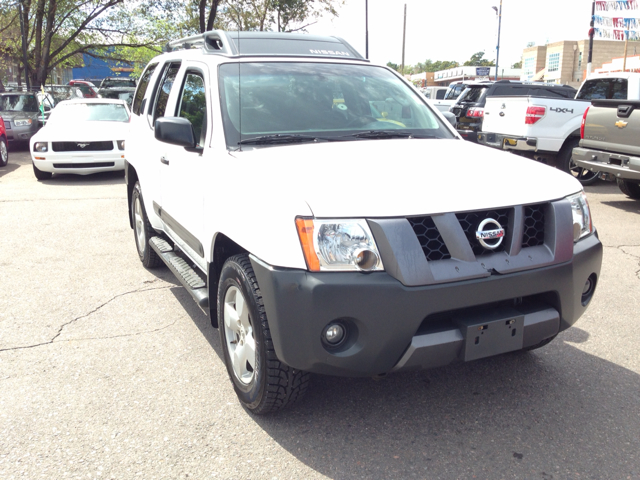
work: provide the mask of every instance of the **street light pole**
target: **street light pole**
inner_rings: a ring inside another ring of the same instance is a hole
[[[498,79],[499,52],[500,46],[501,19],[502,9],[502,0],[500,0],[500,5],[499,10],[494,7],[492,7],[496,12],[498,16],[498,34],[496,52],[495,80],[497,81]]]
[[[369,59],[369,51],[368,30],[368,0],[365,0],[365,33],[366,53],[366,59]]]
[[[595,0],[593,0],[592,5],[592,9],[590,26],[589,35],[589,50],[588,54],[587,73],[586,77],[589,78],[591,74],[592,70],[592,61],[593,43],[595,30],[594,29],[595,7]]]

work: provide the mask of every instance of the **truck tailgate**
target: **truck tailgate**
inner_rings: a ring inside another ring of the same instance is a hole
[[[517,136],[524,136],[526,132],[525,117],[526,112],[529,105],[529,97],[515,97],[488,97],[485,104],[482,131],[487,132]]]
[[[624,100],[593,100],[586,117],[584,132],[584,137],[580,142],[581,147],[603,150],[636,156],[640,156],[640,117],[640,101]]]

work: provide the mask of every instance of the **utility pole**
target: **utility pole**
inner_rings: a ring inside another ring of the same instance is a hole
[[[404,77],[405,56],[405,50],[406,28],[406,18],[407,6],[405,3],[404,8],[404,20],[403,33],[402,54],[402,60],[401,73]]]
[[[24,69],[26,84],[28,92],[30,89],[30,82],[29,75],[28,60],[27,49],[25,28],[23,10],[23,4],[21,0],[18,3],[20,22],[21,33],[22,39],[22,48]]]
[[[500,43],[501,23],[502,1],[503,0],[500,0],[500,4],[499,11],[497,11],[498,15],[498,34],[496,52],[495,80],[497,81],[498,79],[498,75],[499,55]]]
[[[365,34],[366,52],[366,56],[365,54],[366,59],[369,59],[369,51],[368,30],[368,0],[365,0]]]
[[[592,0],[592,7],[590,27],[589,34],[589,47],[587,69],[587,74],[586,76],[588,79],[591,74],[592,70],[592,63],[593,43],[595,30],[594,29],[595,7],[595,0]]]

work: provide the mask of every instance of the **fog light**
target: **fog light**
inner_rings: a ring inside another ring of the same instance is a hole
[[[581,302],[584,307],[589,303],[593,296],[596,287],[597,279],[595,273],[594,273],[589,276],[583,287],[581,298]]]
[[[345,336],[345,329],[342,325],[338,324],[330,324],[326,329],[324,335],[325,339],[330,345],[335,346],[339,344],[344,340]]]

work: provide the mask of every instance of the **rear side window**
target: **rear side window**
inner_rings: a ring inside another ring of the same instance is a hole
[[[180,63],[170,65],[166,72],[159,90],[158,89],[157,99],[154,111],[153,118],[154,124],[156,119],[165,115],[165,113],[169,96],[176,77],[180,68]]]
[[[627,99],[627,80],[620,78],[604,78],[600,79],[586,80],[578,94],[577,99],[587,100],[598,99]]]
[[[439,90],[436,94],[436,99],[444,99],[446,92],[446,90],[442,89],[443,90]]]
[[[144,97],[149,84],[150,79],[158,64],[156,63],[148,66],[147,68],[141,77],[138,86],[133,102],[132,111],[135,115],[140,115],[140,109],[142,101]]]
[[[477,103],[482,101],[487,90],[487,87],[478,87],[470,86],[462,93],[459,99],[459,102],[464,102]]]

